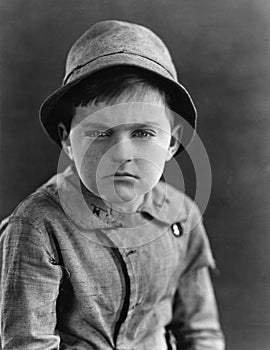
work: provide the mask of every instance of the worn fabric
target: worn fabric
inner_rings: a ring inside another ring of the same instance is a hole
[[[211,350],[223,350],[224,343],[208,268],[214,268],[215,264],[198,208],[190,199],[181,192],[162,182],[146,195],[144,203],[136,213],[126,214],[112,210],[99,198],[86,190],[80,182],[74,168],[70,165],[64,172],[53,177],[22,202],[11,215],[1,223],[0,256],[2,266],[0,271],[1,291],[1,341],[3,350],[30,350],[35,349],[60,350],[164,350],[168,349]]]

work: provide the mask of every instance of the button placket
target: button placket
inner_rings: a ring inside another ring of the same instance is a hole
[[[136,267],[134,263],[134,259],[138,260],[137,259],[137,250],[131,248],[124,253],[123,259],[125,260],[127,267],[128,272],[130,279],[130,300],[129,313],[133,311],[135,307],[137,298],[138,288],[138,280],[136,271]]]
[[[128,327],[128,321],[135,307],[137,298],[137,283],[138,283],[136,275],[136,271],[134,267],[132,262],[132,258],[136,256],[137,250],[132,248],[128,249],[121,249],[120,247],[119,251],[126,265],[126,266],[130,281],[130,291],[129,308],[127,316],[125,320],[121,325],[118,335],[117,340],[117,349],[120,348],[124,348],[125,346],[124,340],[126,331]]]

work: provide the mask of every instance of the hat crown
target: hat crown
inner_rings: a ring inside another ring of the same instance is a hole
[[[149,29],[140,25],[131,23],[113,20],[108,20],[106,21],[98,22],[84,33],[74,44],[69,51],[66,62],[65,84],[68,81],[72,81],[72,75],[73,71],[99,58],[119,53],[127,53],[141,56],[157,63],[168,71],[172,78],[177,80],[177,74],[169,52],[163,41],[154,33]]]

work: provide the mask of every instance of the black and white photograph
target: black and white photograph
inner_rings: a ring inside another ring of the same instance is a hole
[[[0,350],[270,350],[270,118],[270,2],[266,0],[148,0],[1,0],[0,8]]]

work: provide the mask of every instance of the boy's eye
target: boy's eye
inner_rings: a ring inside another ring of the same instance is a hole
[[[138,130],[136,131],[132,134],[136,136],[135,137],[143,138],[147,138],[154,137],[155,135],[155,133],[147,130]]]
[[[108,136],[108,132],[96,130],[90,130],[92,131],[88,131],[85,135],[92,138],[103,138],[107,136]]]
[[[90,130],[85,133],[85,136],[92,138],[98,139],[102,139],[107,137],[110,136],[110,132],[108,130],[106,131],[94,130]],[[143,130],[137,130],[132,133],[132,137],[145,138],[150,138],[155,136],[155,134],[153,131],[145,130],[141,129]]]

